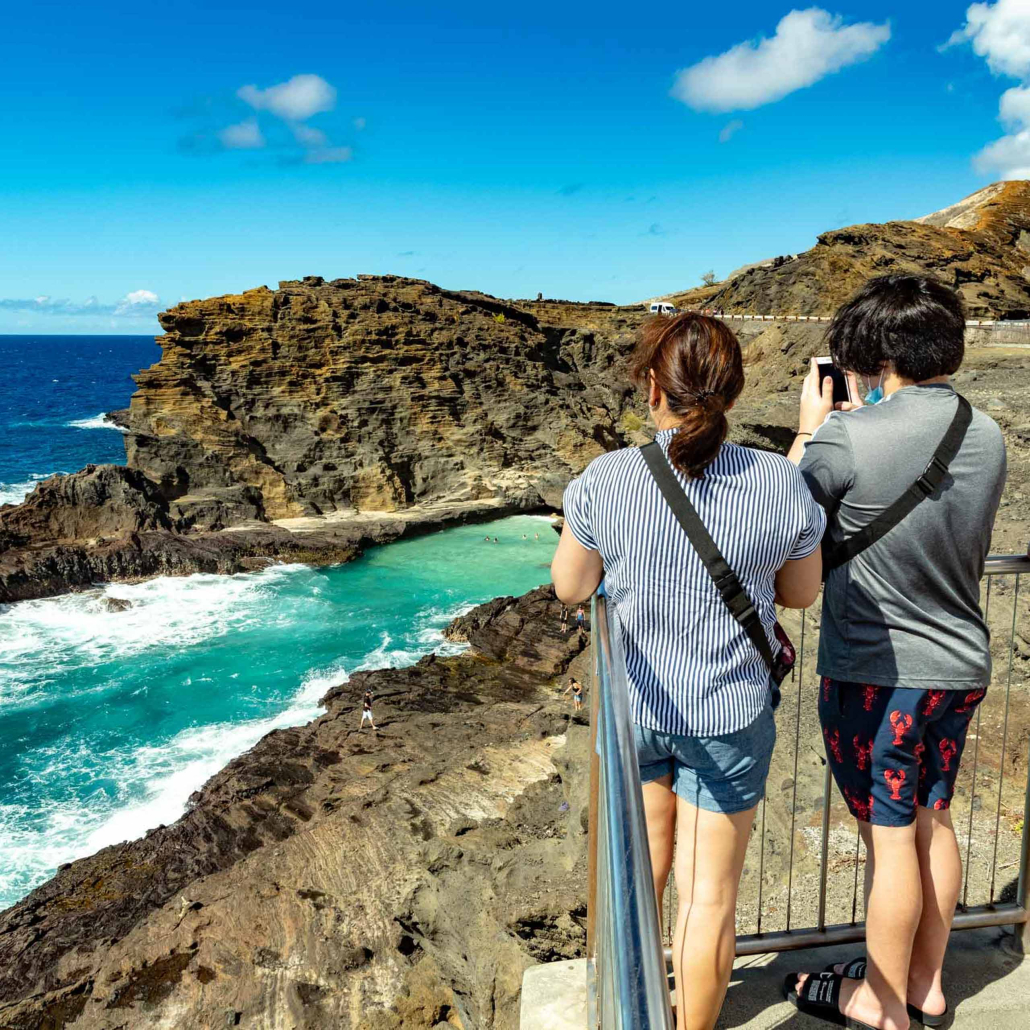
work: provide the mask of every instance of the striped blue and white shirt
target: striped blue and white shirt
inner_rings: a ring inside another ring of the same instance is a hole
[[[563,505],[566,522],[577,541],[585,548],[599,551],[604,563],[605,591],[614,606],[625,651],[633,717],[637,725],[672,734],[702,736],[723,735],[747,727],[760,715],[769,698],[769,671],[762,657],[726,607],[708,573],[652,477],[638,449],[628,448],[598,456],[565,491]],[[775,655],[779,647],[771,631],[775,620],[775,574],[786,561],[806,557],[819,546],[825,527],[825,513],[812,497],[797,468],[783,456],[726,443],[700,480],[689,480],[677,471],[677,476],[709,532],[756,607]],[[662,430],[655,436],[666,455],[674,430]]]

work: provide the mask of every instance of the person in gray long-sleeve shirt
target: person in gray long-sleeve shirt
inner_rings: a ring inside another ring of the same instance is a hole
[[[784,994],[800,1009],[832,1023],[839,1012],[875,1030],[906,1030],[910,1016],[928,1026],[940,1026],[948,1013],[940,972],[961,881],[961,861],[949,809],[970,720],[985,695],[991,673],[989,634],[980,605],[980,582],[1006,475],[1005,447],[998,425],[975,409],[942,481],[896,526],[844,564],[829,570],[824,587],[818,670],[820,677],[819,710],[829,765],[869,850],[866,896],[868,957],[816,975],[793,974],[784,982]],[[834,405],[831,379],[822,380],[814,359],[802,392],[800,428],[790,454],[828,518],[823,558],[888,509],[922,476],[953,422],[961,426],[966,407],[947,380],[962,363],[966,314],[957,295],[939,282],[916,276],[889,276],[871,281],[837,313],[828,333],[829,350],[838,368],[847,371],[852,401]],[[857,403],[859,375],[866,381],[866,404]]]

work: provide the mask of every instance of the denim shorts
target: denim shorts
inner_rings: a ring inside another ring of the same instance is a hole
[[[677,795],[696,807],[707,811],[733,814],[753,808],[763,797],[776,735],[774,715],[771,705],[767,705],[755,721],[743,729],[720,736],[686,736],[670,734],[638,726],[634,726],[637,757],[642,783],[647,783],[672,774],[672,788]]]

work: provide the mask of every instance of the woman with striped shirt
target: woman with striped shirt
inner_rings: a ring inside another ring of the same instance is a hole
[[[677,835],[676,872],[679,900],[673,950],[680,1027],[707,1030],[715,1025],[728,982],[734,953],[736,893],[755,811],[762,797],[775,738],[769,668],[743,627],[734,619],[636,447],[603,454],[567,488],[564,498],[565,526],[551,569],[557,595],[564,603],[576,604],[592,594],[602,578],[625,653],[653,872],[660,905],[670,872]],[[774,654],[780,646],[773,633],[776,603],[801,609],[815,601],[821,580],[820,543],[826,520],[796,468],[784,457],[726,443],[728,412],[744,386],[742,355],[736,337],[724,323],[691,312],[671,318],[658,317],[647,324],[630,363],[633,380],[646,393],[657,442],[682,488],[759,613]]]

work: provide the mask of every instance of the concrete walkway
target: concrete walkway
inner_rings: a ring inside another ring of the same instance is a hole
[[[945,970],[949,1003],[955,1013],[954,1030],[1027,1030],[1030,1026],[1030,961],[1021,961],[1010,949],[1012,939],[996,929],[955,932],[950,945]],[[837,949],[821,949],[738,958],[717,1030],[815,1030],[828,1025],[799,1013],[782,998],[781,984],[788,972],[823,969],[830,961],[850,959],[861,953],[860,946]],[[521,1030],[587,1030],[586,961],[580,960],[533,967],[526,971],[523,985]]]
[[[1030,961],[1022,961],[1003,945],[1003,933],[997,929],[963,931],[953,934],[945,966],[945,983],[949,1004],[955,1012],[954,1030],[1026,1030],[1030,1025]],[[825,948],[738,959],[718,1026],[719,1030],[814,1030],[827,1024],[798,1013],[781,995],[783,978],[791,971],[821,970],[829,963],[862,955],[861,947],[856,945],[837,949]]]

